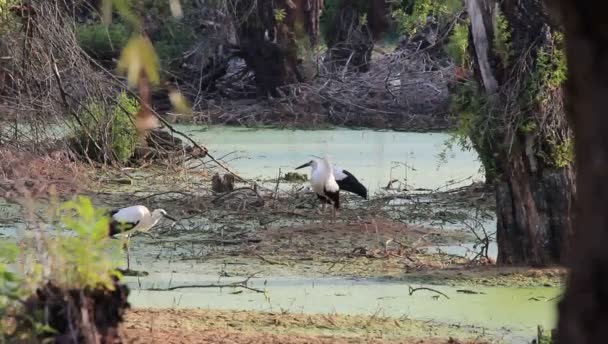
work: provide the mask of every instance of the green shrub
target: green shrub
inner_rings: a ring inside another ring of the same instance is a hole
[[[133,155],[137,141],[137,132],[132,120],[139,110],[139,105],[136,99],[130,97],[124,92],[120,92],[118,104],[115,108],[112,125],[112,148],[117,157],[120,162],[127,162]]]
[[[404,34],[411,35],[415,34],[418,30],[426,25],[429,17],[436,19],[439,23],[444,23],[453,19],[453,15],[463,9],[465,3],[461,0],[444,0],[440,1],[426,0],[403,0],[392,3],[392,14],[398,27],[398,31]]]
[[[193,47],[197,39],[197,37],[191,25],[185,22],[170,17],[163,22],[157,34],[152,39],[156,50],[162,65],[167,66],[171,61],[180,57]]]
[[[81,112],[80,116],[83,127],[77,125],[78,129],[76,135],[79,142],[85,142],[89,140],[89,134],[94,138],[96,142],[108,142],[111,152],[116,160],[121,163],[126,163],[132,157],[135,150],[138,139],[137,132],[133,120],[139,109],[139,105],[136,99],[129,97],[125,92],[121,92],[115,105],[108,105],[99,101],[92,101],[87,104],[86,110]]]
[[[56,240],[51,240],[48,246],[49,255],[54,258],[55,263],[50,272],[51,279],[59,286],[69,289],[82,289],[88,287],[96,288],[101,287],[112,291],[114,287],[113,277],[121,277],[114,267],[121,253],[119,245],[112,245],[108,251],[109,239],[108,235],[109,219],[105,210],[95,208],[88,197],[79,197],[74,200],[63,203],[60,208],[59,218],[63,228],[63,232],[73,232],[77,235],[60,235]]]
[[[126,26],[120,23],[107,26],[101,23],[86,24],[78,24],[76,27],[76,32],[79,44],[88,54],[98,59],[110,59],[117,56],[126,43],[129,38],[130,33]]]
[[[26,299],[34,294],[36,290],[50,283],[63,290],[81,290],[101,288],[107,290],[115,290],[114,278],[122,277],[115,267],[120,258],[121,250],[120,243],[110,239],[108,235],[109,218],[104,210],[94,208],[91,200],[85,197],[79,197],[74,200],[66,202],[50,212],[54,214],[48,223],[59,223],[54,229],[55,235],[50,236],[48,231],[39,231],[35,234],[26,235],[19,247],[13,243],[0,244],[0,343],[9,342],[16,339],[32,339],[43,333],[53,333],[54,329],[45,324],[43,314],[26,314],[23,306]]]
[[[468,52],[469,44],[469,21],[460,22],[455,25],[447,43],[444,48],[446,52],[454,61],[459,67],[464,67],[470,63],[470,57]]]

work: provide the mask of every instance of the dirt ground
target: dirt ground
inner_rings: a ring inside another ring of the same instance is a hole
[[[169,310],[135,309],[128,313],[124,329],[124,335],[129,343],[164,343],[168,344],[189,343],[200,343],[279,344],[335,344],[369,343],[380,344],[415,343],[421,344],[458,343],[488,343],[480,333],[478,338],[454,339],[447,335],[448,328],[409,320],[378,317],[343,316],[333,315],[304,315],[275,313],[237,312],[206,310]],[[412,333],[418,334],[414,339]]]

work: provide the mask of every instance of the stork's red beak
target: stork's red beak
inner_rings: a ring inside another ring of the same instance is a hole
[[[309,162],[304,164],[300,166],[295,168],[296,170],[299,169],[307,167],[312,165],[312,161]]]

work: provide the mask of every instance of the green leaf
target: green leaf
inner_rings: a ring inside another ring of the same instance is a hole
[[[274,17],[277,22],[283,22],[283,21],[286,17],[286,13],[285,9],[278,8],[280,9],[274,9]]]
[[[158,85],[160,81],[159,69],[160,65],[158,57],[154,49],[152,44],[148,38],[142,35],[136,35],[131,38],[123,49],[117,67],[118,72],[126,74],[129,86],[136,87],[138,83],[141,73],[144,72],[153,85]]]
[[[192,114],[192,110],[191,106],[187,100],[179,91],[175,90],[169,90],[169,98],[171,103],[174,108],[178,113],[191,116]]]
[[[0,261],[1,261],[9,263],[15,262],[20,252],[20,250],[18,246],[14,243],[7,242],[3,242],[1,243],[0,244]]]

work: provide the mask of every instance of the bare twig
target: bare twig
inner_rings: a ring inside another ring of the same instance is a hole
[[[411,288],[413,287],[409,286],[409,293],[410,297],[415,292],[421,290],[425,290],[437,293],[438,294],[445,297],[446,299],[450,299],[447,295],[437,290],[431,288],[425,287]]]
[[[248,276],[245,280],[236,282],[222,284],[220,283],[202,284],[184,285],[176,286],[165,288],[153,288],[141,289],[148,291],[171,291],[180,289],[211,288],[240,288],[249,290],[253,291],[257,293],[265,293],[267,291],[256,288],[251,287],[248,285],[251,278],[260,273],[259,271]]]

